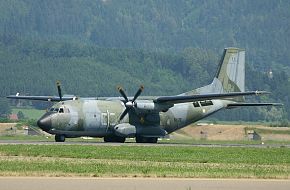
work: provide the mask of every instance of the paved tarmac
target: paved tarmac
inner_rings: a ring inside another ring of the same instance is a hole
[[[61,190],[65,189],[74,190],[93,190],[97,189],[104,190],[116,190],[114,189],[123,190],[170,190],[254,190],[258,189],[267,190],[289,190],[290,184],[290,180],[263,180],[241,179],[191,179],[169,178],[68,178],[46,177],[48,178],[40,177],[0,177],[0,190],[32,190],[36,189],[47,190]]]
[[[277,147],[277,148],[281,147],[286,148],[290,148],[290,144],[285,145],[275,144],[223,144],[183,144],[179,143],[161,142],[156,143],[158,144],[144,143],[127,142],[125,143],[107,143],[95,141],[69,141],[63,142],[45,141],[25,140],[0,140],[0,145],[3,144],[15,144],[46,145],[56,145],[54,144],[63,145],[83,145],[104,146],[185,146],[206,147],[245,147],[262,148]]]

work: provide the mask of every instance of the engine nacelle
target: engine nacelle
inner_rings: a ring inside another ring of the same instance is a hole
[[[138,109],[145,110],[156,110],[157,106],[156,107],[155,103],[151,102],[153,103],[147,103],[139,102],[141,103],[138,102],[135,107]]]
[[[114,127],[115,133],[117,136],[124,137],[134,137],[136,133],[136,127],[127,123],[123,123],[119,124]]]
[[[134,106],[134,109],[135,107],[136,111],[143,112],[161,112],[159,111],[165,112],[172,106],[164,104],[159,104],[149,101],[138,101]]]

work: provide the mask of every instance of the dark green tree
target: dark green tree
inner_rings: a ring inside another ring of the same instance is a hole
[[[8,100],[5,98],[0,98],[0,115],[1,117],[5,117],[9,114],[11,113],[11,108],[10,108]]]
[[[23,112],[22,111],[18,111],[17,116],[19,120],[21,120],[25,118],[25,116]]]

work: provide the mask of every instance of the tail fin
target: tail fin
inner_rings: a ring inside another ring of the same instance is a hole
[[[212,84],[210,85],[213,85],[213,92],[219,93],[232,92],[244,92],[245,90],[245,50],[240,49],[236,48],[226,48],[220,61],[217,72]],[[222,83],[220,84],[222,85],[218,84],[217,83]]]
[[[244,92],[245,90],[245,50],[237,48],[231,48],[225,48],[219,64],[217,72],[213,81],[211,84],[197,89],[186,93],[183,93],[188,95],[193,94],[216,93],[239,92]],[[242,101],[242,99],[238,97],[237,101]]]

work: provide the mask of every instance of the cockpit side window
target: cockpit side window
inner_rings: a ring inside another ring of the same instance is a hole
[[[59,113],[64,113],[64,109],[63,108],[59,108]]]

